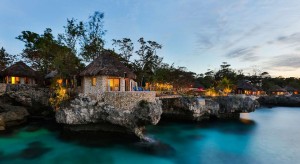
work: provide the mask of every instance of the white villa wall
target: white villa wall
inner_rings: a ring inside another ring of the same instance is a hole
[[[125,91],[125,79],[124,78],[120,78],[120,91],[123,91],[121,92]]]
[[[108,76],[95,76],[96,78],[96,85],[94,86],[92,86],[92,76],[86,76],[82,78],[82,92],[83,94],[91,96],[98,99],[102,98],[101,94],[104,92],[109,91],[109,87],[107,83]],[[116,77],[116,78],[120,78],[120,90],[121,92],[125,92],[125,79],[120,77]],[[136,82],[134,80],[130,79],[129,86],[130,84],[130,91],[132,91],[134,86],[136,86]],[[113,92],[119,92],[117,91],[110,91]]]
[[[90,96],[94,98],[99,99],[99,95],[101,98],[101,93],[105,92],[107,90],[107,86],[106,81],[107,77],[105,76],[96,76],[96,85],[94,86],[92,86],[92,76],[88,76],[90,77],[83,77],[82,80],[82,85],[83,89],[82,90],[83,94]]]

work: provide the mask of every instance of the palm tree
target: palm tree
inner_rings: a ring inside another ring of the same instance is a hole
[[[225,77],[220,81],[219,80],[218,86],[223,92],[225,95],[229,95],[227,94],[230,93],[232,91],[232,87],[233,85],[229,79]]]

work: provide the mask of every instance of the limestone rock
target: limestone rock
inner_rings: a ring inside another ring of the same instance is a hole
[[[193,97],[177,97],[175,98],[168,98],[162,99],[162,101],[163,117],[166,119],[170,118],[171,119],[190,120],[201,120],[204,116],[207,111],[207,109],[205,106],[205,100],[201,98]]]
[[[138,136],[142,137],[142,130],[145,125],[157,124],[160,119],[160,115],[162,114],[161,104],[159,100],[155,102],[151,102],[143,101],[139,102],[133,109],[129,110],[119,109],[107,104],[103,102],[96,102],[90,98],[79,94],[79,97],[71,101],[69,106],[64,107],[56,112],[56,121],[59,123],[71,125],[86,125],[91,124],[92,127],[94,124],[98,124],[102,122],[107,123],[118,126],[124,127],[126,130],[135,134]]]
[[[217,116],[220,108],[219,103],[218,103],[215,101],[211,99],[205,99],[205,107],[207,110],[208,115],[213,116]]]
[[[19,106],[15,106],[8,104],[2,103],[4,102],[0,102],[0,110],[1,108],[0,115],[0,129],[2,129],[9,126],[13,126],[18,125],[24,123],[27,119],[28,114],[29,116],[28,110],[27,112],[26,108]]]
[[[31,115],[41,115],[48,114],[50,110],[49,97],[50,97],[49,90],[48,88],[40,88],[35,86],[31,86],[22,84],[16,85],[9,85],[9,83],[6,87],[6,91],[5,96],[7,96],[12,99],[20,105],[26,107]]]
[[[0,116],[0,131],[3,130],[5,130],[5,124],[3,116]]]
[[[248,97],[232,96],[228,96],[224,97],[206,98],[205,99],[197,97],[184,97],[170,98],[162,99],[163,118],[171,120],[176,120],[181,119],[179,120],[194,121],[200,121],[212,117],[223,118],[223,116],[228,117],[232,116],[235,117],[239,117],[239,113],[245,112],[249,113],[254,111],[259,105],[257,101],[252,99]]]
[[[293,95],[291,96],[263,96],[258,99],[259,103],[263,105],[270,106],[285,106],[296,107],[300,107],[300,96],[298,95]]]
[[[219,103],[220,109],[219,108],[219,113],[245,113],[254,112],[257,107],[258,109],[259,105],[258,101],[254,100],[249,97],[233,96],[219,96],[221,97],[216,97],[214,100]]]

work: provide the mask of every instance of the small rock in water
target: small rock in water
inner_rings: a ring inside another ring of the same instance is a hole
[[[155,140],[150,137],[144,136],[143,140],[146,142],[152,143],[157,142]]]

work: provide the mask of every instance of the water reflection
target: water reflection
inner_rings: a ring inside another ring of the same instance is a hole
[[[72,132],[74,131],[64,130],[66,131],[61,131],[58,139],[62,140],[60,141],[76,144],[82,146],[93,148],[105,148],[110,147],[116,145],[122,145],[131,144],[136,142],[140,140],[136,137],[136,136],[128,134],[120,133],[113,133],[97,131],[90,131]]]
[[[164,157],[174,157],[176,153],[176,151],[171,145],[163,143],[159,141],[156,141],[152,143],[146,142],[139,142],[132,145],[130,150],[133,151],[135,151],[139,153],[143,153],[145,154],[157,156]]]
[[[52,149],[50,148],[45,146],[42,142],[36,141],[28,144],[26,148],[18,152],[9,154],[5,154],[0,152],[0,160],[3,161],[7,161],[18,158],[21,159],[31,160],[42,157],[44,155],[50,151]]]

